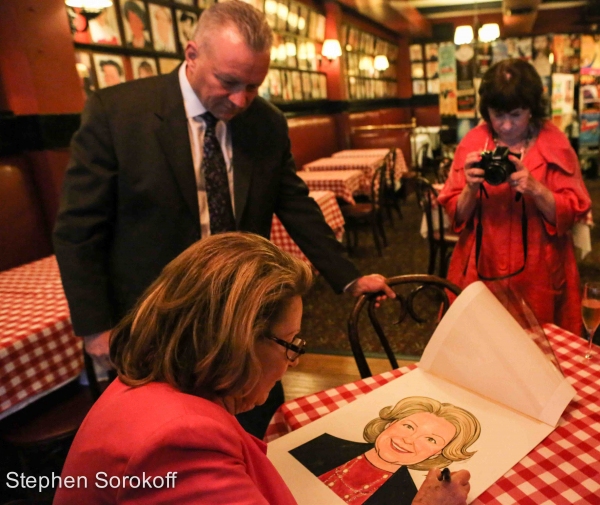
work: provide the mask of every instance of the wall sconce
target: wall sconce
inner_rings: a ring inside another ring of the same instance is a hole
[[[472,27],[468,25],[457,26],[454,36],[454,41],[455,45],[470,44],[473,40],[474,36]]]
[[[387,70],[389,67],[389,62],[386,56],[384,55],[376,55],[374,61],[374,69],[381,72]]]
[[[478,33],[478,38],[480,42],[491,42],[499,38],[500,34],[499,25],[496,23],[486,23],[479,28]]]
[[[69,7],[74,8],[79,8],[83,11],[91,13],[98,13],[104,9],[112,6],[113,4],[112,0],[65,0],[65,4]]]
[[[331,62],[342,55],[341,45],[337,39],[326,39],[323,44],[321,54]]]

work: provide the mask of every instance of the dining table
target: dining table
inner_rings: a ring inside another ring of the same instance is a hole
[[[50,256],[0,273],[0,420],[47,394],[78,378],[83,368],[82,340],[74,334],[55,256]]]
[[[332,230],[337,240],[341,242],[344,232],[344,226],[345,222],[335,195],[332,191],[310,191],[309,196],[313,198],[320,208],[323,213],[325,220]],[[287,252],[297,257],[310,264],[310,262],[290,236],[281,222],[275,215],[274,215],[271,230],[271,241]]]
[[[390,148],[365,148],[361,149],[347,149],[336,152],[330,156],[334,158],[355,158],[372,157],[382,161],[389,152]],[[395,148],[395,165],[394,169],[395,185],[399,186],[402,178],[409,174],[409,170],[403,152],[400,148]]]
[[[335,197],[354,205],[355,203],[354,195],[366,191],[363,187],[363,172],[360,170],[329,170],[325,171],[316,171],[312,172],[306,171],[300,171],[296,173],[306,184],[311,191],[330,191],[334,193]]]
[[[544,332],[564,375],[576,391],[576,395],[564,411],[554,431],[549,435],[518,463],[483,493],[470,503],[476,504],[497,505],[518,503],[522,505],[577,504],[599,505],[600,498],[600,346],[592,345],[593,356],[589,359],[584,358],[587,343],[584,339],[554,325],[548,324],[543,326]],[[310,423],[405,374],[416,368],[417,364],[407,366],[324,391],[286,402],[277,410],[268,427],[264,441],[269,442]]]
[[[383,163],[383,157],[361,156],[363,157],[328,157],[315,160],[303,166],[304,172],[326,171],[330,172],[336,170],[340,171],[359,170],[363,173],[360,185],[360,192],[366,195],[370,195],[373,176],[375,172]],[[400,180],[399,175],[395,175],[395,183]],[[302,174],[301,170],[298,174]]]

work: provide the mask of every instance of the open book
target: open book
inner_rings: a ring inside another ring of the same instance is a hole
[[[429,467],[447,467],[451,470],[468,469],[471,474],[471,491],[467,500],[471,502],[511,468],[553,431],[575,391],[561,373],[483,283],[477,282],[467,287],[450,308],[438,326],[424,352],[418,368],[361,397],[336,411],[269,444],[268,456],[281,474],[300,505],[328,505],[359,502],[370,505],[409,504],[425,478]]]

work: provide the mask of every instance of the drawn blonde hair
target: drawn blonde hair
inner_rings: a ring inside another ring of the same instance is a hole
[[[374,444],[377,438],[390,424],[414,414],[426,412],[433,414],[450,422],[456,428],[456,434],[446,445],[439,455],[413,465],[408,465],[408,468],[416,470],[428,470],[432,468],[443,468],[454,462],[467,460],[474,455],[476,451],[470,452],[466,450],[479,438],[481,431],[480,423],[472,414],[465,410],[448,403],[443,403],[427,397],[414,396],[405,398],[400,401],[394,406],[385,407],[379,411],[379,417],[372,420],[364,427],[363,436],[366,441]]]
[[[193,244],[165,267],[155,282],[148,288],[135,307],[113,331],[110,346],[110,356],[122,381],[131,386],[139,386],[153,381],[166,382],[181,391],[205,397],[229,398],[234,400],[236,408],[243,404],[244,398],[256,385],[262,372],[255,350],[255,342],[266,334],[293,297],[305,295],[312,281],[311,269],[303,262],[291,256],[264,238],[252,234],[235,232],[214,235]]]

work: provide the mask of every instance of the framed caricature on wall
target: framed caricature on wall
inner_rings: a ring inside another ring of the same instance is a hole
[[[124,57],[122,56],[110,54],[94,53],[93,58],[95,71],[99,88],[103,88],[126,82]]]
[[[174,26],[171,8],[162,5],[154,4],[149,4],[149,10],[154,46],[155,51],[175,53],[177,51],[175,43]]]
[[[155,58],[147,57],[131,57],[130,61],[131,63],[133,78],[136,79],[154,76],[158,74],[156,62]]]
[[[121,10],[125,35],[125,42],[127,47],[143,49],[153,49],[150,37],[150,31],[148,15],[145,4],[138,0],[126,0],[121,5]]]

